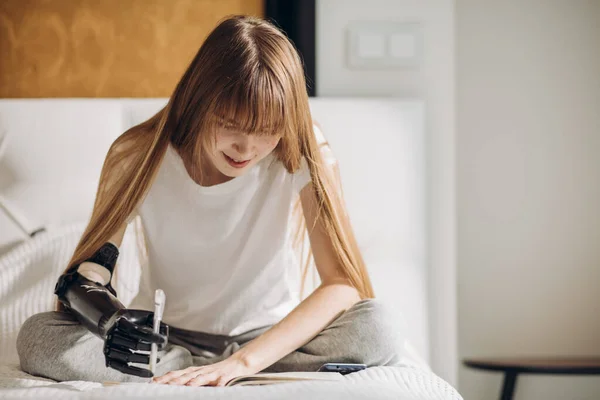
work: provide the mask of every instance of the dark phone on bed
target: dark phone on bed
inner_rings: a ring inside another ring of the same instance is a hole
[[[368,367],[364,364],[342,363],[326,363],[319,368],[317,372],[338,372],[343,375],[362,370]]]

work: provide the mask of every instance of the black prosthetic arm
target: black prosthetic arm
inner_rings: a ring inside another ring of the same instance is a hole
[[[69,284],[62,291],[55,292],[59,297],[59,301],[68,308],[87,329],[101,338],[105,340],[109,329],[117,322],[113,319],[119,315],[118,311],[125,310],[125,306],[105,287],[95,282],[88,280],[77,272],[74,272]]]
[[[79,264],[71,268],[64,274],[60,276],[55,288],[55,293],[62,304],[69,310],[73,312],[83,325],[102,339],[106,338],[108,322],[117,312],[125,307],[116,297],[117,295],[109,280],[106,286],[91,281],[78,273]],[[111,279],[119,253],[118,248],[111,243],[105,243],[93,256],[85,261],[93,263],[109,271]],[[111,321],[110,327],[115,321]]]
[[[89,262],[97,264],[107,269],[110,273],[111,278],[114,271],[119,254],[119,250],[113,243],[107,242],[90,258],[85,262]],[[111,280],[104,286],[116,297],[117,295],[111,284]]]
[[[154,333],[152,329],[153,313],[145,310],[128,310],[116,297],[116,293],[109,283],[105,286],[90,280],[77,272],[78,266],[74,266],[59,278],[55,290],[59,300],[87,329],[105,341],[104,352],[107,367],[111,367],[127,374],[149,377],[153,375],[149,370],[132,366],[127,363],[136,363],[149,364],[149,358],[148,354],[141,354],[132,351],[149,351],[152,343],[158,344],[158,348],[162,349],[166,345],[168,336],[168,326],[161,324],[160,334]],[[118,249],[113,245],[107,242],[92,258],[86,261],[94,262],[108,269],[112,275],[118,254]]]

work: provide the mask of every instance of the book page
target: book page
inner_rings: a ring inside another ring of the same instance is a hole
[[[279,373],[258,373],[253,375],[249,375],[237,377],[229,381],[225,386],[242,385],[247,385],[270,384],[288,382],[311,380],[330,381],[336,381],[345,379],[340,373],[334,372],[281,372]]]

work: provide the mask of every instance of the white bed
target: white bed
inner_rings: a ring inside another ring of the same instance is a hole
[[[181,399],[258,399],[263,400],[278,399],[309,399],[313,400],[324,399],[333,399],[356,400],[360,399],[429,400],[437,399],[444,400],[463,400],[449,384],[431,374],[418,369],[404,368],[376,367],[348,375],[343,382],[306,382],[254,387],[243,387],[221,388],[205,387],[195,388],[180,386],[141,384],[132,384],[104,387],[100,384],[82,381],[54,383],[20,375],[15,369],[0,367],[0,375],[7,378],[0,377],[0,399],[44,399],[48,398],[91,399],[128,399],[137,398],[170,399],[174,398]]]
[[[193,397],[201,393],[207,398],[329,398],[462,399],[457,392],[428,368],[429,352],[427,322],[425,247],[425,219],[423,106],[420,101],[404,101],[388,99],[311,99],[311,107],[340,163],[345,196],[354,228],[370,272],[378,298],[397,307],[399,317],[409,326],[407,343],[420,363],[407,362],[405,367],[377,367],[349,375],[343,384],[309,382],[254,388],[182,388],[151,385],[129,385],[106,388],[91,382],[54,382],[30,376],[19,370],[15,346],[17,330],[28,316],[52,308],[54,281],[70,256],[89,215],[103,158],[111,142],[126,128],[148,117],[164,103],[165,99],[33,99],[29,100],[0,100],[0,202],[16,218],[16,222],[0,209],[0,398],[34,398],[68,396],[75,398],[117,397]],[[133,244],[135,240],[133,230],[128,229],[119,262],[134,267],[118,269],[120,275],[127,274],[128,279],[117,279],[117,291],[127,305],[138,289],[134,285],[124,286],[123,282],[134,282],[139,275]],[[47,230],[31,238],[24,234],[19,226],[30,232],[42,226]],[[356,162],[363,158],[369,162]]]

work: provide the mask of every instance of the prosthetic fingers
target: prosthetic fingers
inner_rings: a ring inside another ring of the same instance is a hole
[[[64,274],[60,276],[55,289],[55,293],[60,301],[85,327],[104,341],[104,352],[107,367],[111,367],[124,373],[144,377],[153,377],[152,372],[148,369],[136,367],[128,363],[149,364],[149,354],[140,353],[150,351],[152,343],[156,343],[160,351],[166,346],[168,338],[168,326],[161,323],[159,333],[154,333],[152,328],[154,313],[150,311],[127,309],[117,298],[116,292],[110,283],[117,258],[119,254],[118,248],[111,243],[105,243],[86,263],[96,264],[98,276],[108,275],[108,282],[98,282],[90,280],[79,272],[79,265],[73,266]],[[107,269],[108,274],[101,269]]]

